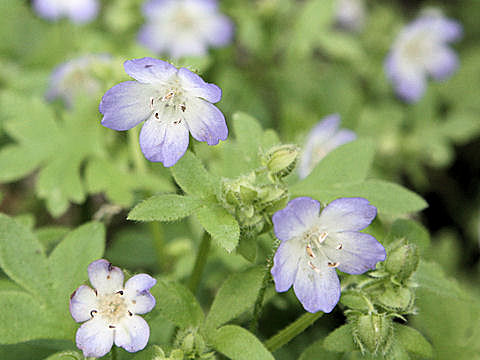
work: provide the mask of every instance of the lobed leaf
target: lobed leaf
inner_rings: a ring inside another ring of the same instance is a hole
[[[182,219],[190,215],[204,203],[196,198],[189,196],[184,196],[173,194],[167,194],[165,195],[157,195],[143,201],[134,207],[129,213],[127,218],[128,220],[145,221],[173,221]]]
[[[436,263],[421,260],[416,271],[413,275],[413,280],[418,283],[419,286],[424,289],[434,293],[441,297],[457,299],[468,299],[467,295],[464,292],[459,286],[457,282],[451,279],[447,278],[442,268]]]
[[[171,168],[172,174],[177,183],[186,193],[200,197],[207,197],[215,195],[215,181],[211,175],[207,171],[199,159],[191,152],[187,151],[183,157]]]
[[[394,323],[395,338],[407,351],[423,358],[433,358],[433,350],[432,346],[419,331],[411,327],[403,325],[396,323]]]
[[[352,324],[346,324],[337,328],[326,337],[323,344],[326,350],[334,352],[350,352],[356,350],[357,348],[354,342],[352,334]]]

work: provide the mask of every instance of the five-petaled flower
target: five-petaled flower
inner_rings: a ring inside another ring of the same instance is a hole
[[[190,132],[197,141],[205,141],[209,145],[216,145],[221,140],[226,140],[228,133],[224,115],[213,103],[220,101],[222,95],[221,90],[218,86],[206,82],[199,76],[184,67],[179,69],[168,63],[157,59],[147,58],[129,60],[124,63],[125,72],[138,81],[127,81],[116,85],[106,92],[98,108],[103,115],[102,125],[115,130],[127,130],[146,120],[140,134],[140,145],[143,153],[148,160],[155,162],[162,162],[164,166],[169,167],[175,164],[184,154],[188,146]]]
[[[146,274],[139,274],[132,277],[123,286],[124,276],[122,271],[104,259],[100,259],[91,263],[88,268],[88,277],[94,289],[82,284],[72,295],[70,301],[70,311],[74,320],[78,322],[85,322],[78,330],[76,336],[77,347],[82,350],[85,357],[101,357],[108,353],[114,344],[121,347],[130,352],[136,352],[143,349],[147,344],[150,332],[147,322],[142,317],[135,315],[148,313],[155,305],[155,299],[148,290],[155,285],[156,280]]]
[[[51,20],[56,20],[62,17],[67,17],[76,23],[85,23],[91,21],[97,16],[99,8],[98,0],[33,0],[33,7],[38,14],[43,18]]]
[[[458,59],[456,53],[448,47],[448,43],[459,39],[462,33],[462,28],[460,24],[435,12],[431,11],[406,26],[400,33],[396,39],[385,61],[385,70],[388,77],[393,83],[397,95],[407,102],[416,102],[421,98],[425,90],[427,77],[429,75],[436,80],[443,80],[449,77],[458,67]]]
[[[281,243],[274,257],[274,265],[271,271],[278,292],[285,292],[293,285],[294,290],[297,297],[307,311],[312,312],[322,311],[330,313],[340,299],[340,283],[335,269],[351,274],[361,274],[370,269],[374,269],[377,262],[386,260],[386,253],[384,248],[373,236],[358,231],[367,227],[376,216],[376,208],[363,198],[340,198],[329,203],[320,214],[320,202],[307,197],[301,197],[290,201],[285,208],[273,214],[274,231]]]
[[[308,176],[313,169],[328,153],[341,145],[352,141],[356,139],[356,135],[353,131],[345,129],[339,129],[340,119],[340,114],[332,114],[324,118],[312,129],[307,138],[305,147],[302,152],[298,169],[299,178],[304,178]]]
[[[148,21],[141,29],[139,35],[139,42],[155,53],[165,53],[174,58],[185,56],[200,56],[205,55],[209,46],[220,47],[228,44],[231,40],[233,32],[233,24],[228,17],[218,12],[217,0],[151,0],[144,5],[143,12]]]

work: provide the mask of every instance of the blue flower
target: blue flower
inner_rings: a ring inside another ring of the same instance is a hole
[[[342,145],[356,139],[356,134],[352,131],[344,129],[339,129],[340,117],[338,114],[332,114],[324,118],[312,129],[307,138],[306,143],[301,156],[298,171],[300,179],[308,176],[313,169],[329,152]]]
[[[456,53],[448,47],[448,43],[460,39],[462,32],[461,24],[446,18],[435,12],[429,12],[406,26],[400,33],[396,39],[385,61],[385,70],[388,77],[393,83],[397,95],[406,102],[416,102],[421,98],[425,90],[427,77],[429,75],[436,80],[443,80],[451,76],[458,66],[458,59]]]
[[[33,7],[40,17],[50,20],[56,20],[62,17],[68,17],[75,23],[85,23],[91,21],[97,16],[99,8],[98,0],[73,0],[75,1],[67,0],[33,0]]]
[[[386,253],[384,248],[373,236],[359,231],[367,227],[376,216],[376,208],[363,198],[341,198],[333,201],[325,207],[320,214],[320,202],[307,197],[300,197],[289,202],[286,207],[273,215],[274,232],[281,243],[274,257],[274,265],[271,271],[277,292],[287,291],[293,284],[294,292],[306,310],[310,312],[331,312],[339,300],[340,296],[340,283],[335,269],[351,274],[361,274],[370,269],[374,269],[377,262],[386,260]]]
[[[144,314],[150,312],[155,305],[155,298],[148,292],[156,283],[155,279],[146,274],[139,274],[132,277],[123,286],[124,276],[122,271],[104,259],[100,259],[91,263],[88,267],[88,277],[94,289],[82,284],[72,295],[70,301],[70,312],[75,322],[84,322],[76,334],[76,343],[78,348],[82,350],[85,357],[101,357],[108,353],[114,344],[130,352],[136,352],[145,348],[149,338],[150,331],[147,322],[141,317],[135,314]]]
[[[102,125],[115,130],[127,130],[146,120],[140,133],[140,144],[142,152],[148,160],[155,162],[162,162],[164,166],[169,167],[175,164],[184,154],[188,146],[190,132],[197,141],[205,141],[209,145],[216,145],[221,140],[226,140],[228,132],[224,116],[219,109],[212,104],[221,100],[221,89],[216,85],[204,82],[199,76],[184,68],[178,69],[169,63],[151,58],[127,60],[124,64],[125,72],[136,80],[123,82],[113,87],[105,93],[99,106],[100,112],[104,115]]]
[[[139,42],[155,53],[165,53],[174,58],[179,58],[183,56],[198,56],[205,55],[209,46],[216,47],[224,46],[231,41],[233,33],[233,24],[228,17],[218,12],[217,0],[151,0],[145,4],[143,11],[147,21],[140,31],[139,36]]]
[[[64,100],[66,107],[72,107],[75,96],[82,94],[86,94],[92,96],[100,92],[102,84],[99,79],[94,76],[94,68],[98,65],[102,64],[107,65],[112,61],[109,55],[86,55],[61,64],[54,69],[50,78],[49,87],[46,94],[47,101],[52,101],[58,98]]]

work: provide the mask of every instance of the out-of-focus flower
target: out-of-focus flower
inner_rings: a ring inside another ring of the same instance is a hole
[[[459,39],[462,34],[462,26],[457,22],[446,18],[436,12],[428,12],[405,27],[397,37],[385,61],[385,70],[388,77],[393,83],[396,94],[406,102],[417,102],[422,96],[426,87],[427,76],[429,75],[436,80],[443,80],[451,76],[458,66],[458,59],[456,53],[448,47],[448,43]]]
[[[97,16],[99,8],[98,0],[33,0],[33,7],[40,17],[50,20],[56,20],[62,17],[67,17],[75,23],[85,23],[93,20]]]
[[[94,289],[82,284],[72,295],[70,301],[70,311],[73,318],[76,322],[85,322],[78,330],[76,336],[77,347],[82,350],[85,357],[101,357],[108,353],[114,344],[130,352],[136,352],[143,349],[147,344],[150,332],[147,322],[142,317],[135,315],[149,313],[155,305],[155,298],[148,292],[156,283],[155,279],[146,274],[139,274],[132,277],[123,285],[124,277],[123,272],[104,259],[100,259],[91,263],[88,268],[88,277]]]
[[[376,208],[363,198],[341,198],[333,201],[325,207],[320,214],[320,202],[307,197],[301,197],[288,202],[287,207],[273,214],[273,223],[276,236],[281,242],[274,257],[274,265],[271,271],[278,292],[287,291],[293,284],[294,292],[306,310],[310,312],[324,311],[329,313],[334,308],[340,297],[340,283],[335,268],[350,274],[361,274],[370,269],[374,269],[377,262],[385,260],[386,254],[384,247],[372,236],[358,231],[367,227],[376,216]]]
[[[206,54],[208,47],[220,47],[230,43],[233,33],[233,24],[228,17],[218,12],[217,0],[152,0],[145,4],[143,11],[147,21],[140,31],[139,36],[139,42],[156,53],[165,53],[174,58],[185,56],[200,56]]]
[[[356,135],[353,131],[344,129],[339,129],[340,119],[340,115],[336,114],[332,114],[324,118],[312,129],[307,138],[305,146],[302,153],[298,169],[299,177],[304,178],[309,175],[313,168],[330,152],[341,145],[347,143],[356,139]]]
[[[94,96],[101,90],[101,83],[99,79],[94,76],[94,68],[100,65],[108,65],[111,61],[111,57],[107,55],[86,55],[66,62],[61,64],[54,69],[50,78],[49,87],[46,94],[47,101],[52,101],[58,98],[63,100],[67,107],[71,107],[76,96],[82,94]]]
[[[127,130],[146,120],[140,134],[140,145],[143,153],[148,160],[155,162],[162,162],[164,166],[169,167],[175,164],[184,154],[188,146],[190,132],[197,141],[205,141],[209,145],[216,145],[221,140],[226,140],[228,132],[224,116],[220,110],[212,104],[221,100],[221,89],[217,86],[206,82],[199,76],[185,68],[178,69],[169,63],[154,58],[144,58],[125,61],[124,65],[125,71],[137,81],[126,81],[115,86],[106,92],[101,101],[99,109],[103,116],[102,125],[115,130]]]
[[[336,22],[340,28],[351,31],[360,31],[363,27],[365,23],[365,5],[363,0],[337,0],[336,4],[335,13],[335,18]]]

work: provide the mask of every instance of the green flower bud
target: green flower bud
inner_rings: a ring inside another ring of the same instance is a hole
[[[353,335],[356,342],[364,353],[366,351],[372,354],[376,354],[380,351],[383,355],[387,353],[391,345],[391,341],[393,334],[393,328],[391,319],[387,318],[386,314],[372,314],[368,315],[359,315],[354,321],[354,326]]]
[[[182,350],[178,349],[173,349],[175,350],[172,350],[168,359],[169,360],[184,360],[184,354]]]
[[[389,253],[385,262],[385,268],[390,274],[395,276],[395,278],[401,281],[408,279],[413,273],[417,268],[419,261],[419,254],[416,245],[409,243],[404,239],[401,239],[394,243],[392,249]]]
[[[274,177],[281,178],[286,176],[292,172],[295,167],[298,157],[299,153],[299,149],[296,145],[287,144],[285,145],[275,146],[268,151],[264,158],[264,162],[270,174]]]
[[[377,300],[382,306],[388,310],[404,314],[411,313],[413,309],[415,299],[415,295],[411,289],[404,287],[388,286],[382,294],[378,296]]]

